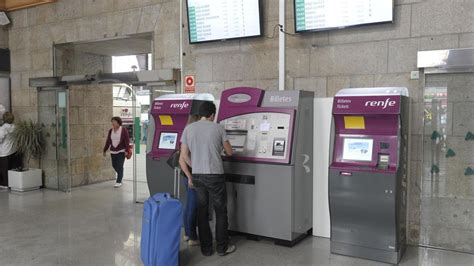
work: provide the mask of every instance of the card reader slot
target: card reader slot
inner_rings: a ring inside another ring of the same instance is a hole
[[[226,133],[229,135],[245,135],[249,132],[246,130],[226,130]]]
[[[242,184],[255,185],[255,176],[246,175],[232,174],[225,174],[226,178],[226,181],[229,182]]]

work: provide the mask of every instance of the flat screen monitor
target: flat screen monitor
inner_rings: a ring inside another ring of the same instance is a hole
[[[176,149],[177,140],[178,136],[178,133],[167,132],[163,132],[160,134],[160,138],[158,148],[161,149],[165,149],[172,150]]]
[[[294,0],[295,20],[295,28],[296,32],[314,31],[318,31],[342,28],[359,25],[390,22],[393,22],[394,12],[394,5],[393,0]]]
[[[232,39],[258,36],[262,36],[260,9],[260,0],[187,0],[188,27],[189,35],[189,42],[193,44],[205,42]]]
[[[343,145],[343,155],[341,159],[351,161],[366,161],[364,162],[372,161],[373,145],[373,139],[361,138],[345,138]]]

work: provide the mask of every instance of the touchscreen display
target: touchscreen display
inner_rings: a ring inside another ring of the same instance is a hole
[[[160,135],[160,139],[158,148],[161,149],[168,149],[173,150],[177,147],[176,146],[178,135],[178,133],[162,132]]]
[[[372,161],[373,143],[373,139],[353,138],[344,138],[343,155],[343,160],[360,161]]]

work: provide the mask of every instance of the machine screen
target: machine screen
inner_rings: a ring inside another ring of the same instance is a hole
[[[178,133],[162,132],[160,135],[160,139],[158,148],[161,149],[168,149],[173,150],[177,147],[176,146],[178,135]]]
[[[353,138],[344,138],[343,155],[343,160],[360,161],[372,161],[373,139]]]

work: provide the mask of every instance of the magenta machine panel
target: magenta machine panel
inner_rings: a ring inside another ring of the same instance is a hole
[[[362,88],[341,90],[334,98],[333,111],[333,120],[334,124],[332,161],[329,171],[329,195],[331,219],[331,252],[340,254],[365,258],[394,264],[398,263],[404,251],[406,226],[405,218],[406,208],[408,113],[408,94],[406,88]]]
[[[190,116],[198,113],[198,109],[201,103],[205,101],[214,101],[213,95],[207,94],[172,94],[159,97],[154,100],[151,107],[150,114],[152,120],[149,127],[149,145],[147,148],[147,157],[146,161],[147,173],[147,180],[151,196],[159,192],[176,193],[177,186],[174,182],[174,170],[166,162],[170,156],[179,146],[182,133]],[[184,196],[184,193],[179,194]]]

